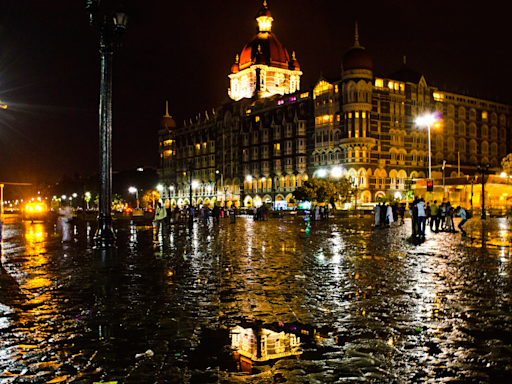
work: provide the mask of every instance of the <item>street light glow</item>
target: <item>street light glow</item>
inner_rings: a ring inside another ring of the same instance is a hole
[[[342,171],[341,167],[336,167],[331,170],[331,175],[336,178],[338,178],[342,176]]]
[[[131,193],[135,193],[137,192],[137,188],[133,187],[129,187],[128,191]]]
[[[163,187],[163,186],[159,184],[160,185],[157,185],[156,189],[160,192],[162,192],[164,188]]]
[[[198,189],[197,188],[199,184],[197,180],[193,180],[192,182],[192,186],[194,189]]]
[[[320,177],[325,177],[327,175],[327,171],[324,169],[320,169],[319,171],[318,169],[317,175]]]
[[[250,183],[250,181],[251,183],[253,179],[251,175],[247,175],[246,177],[246,181]]]

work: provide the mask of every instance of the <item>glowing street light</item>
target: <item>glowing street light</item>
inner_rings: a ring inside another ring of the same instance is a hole
[[[132,186],[133,187],[129,187],[128,191],[130,191],[128,192],[136,195],[137,207],[137,211],[139,208],[139,202],[138,193],[138,189]]]
[[[318,169],[317,175],[320,177],[325,177],[327,175],[327,171],[324,169],[320,169],[319,171]]]
[[[342,175],[342,171],[341,167],[336,167],[331,170],[331,176],[335,178],[340,178]]]
[[[426,113],[416,118],[415,122],[417,126],[428,126],[428,159],[429,163],[428,176],[429,181],[431,178],[431,126],[432,125],[440,121],[439,116],[434,113]]]

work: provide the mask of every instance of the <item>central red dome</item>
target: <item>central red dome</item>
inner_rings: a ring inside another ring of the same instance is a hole
[[[273,33],[269,32],[259,32],[243,49],[240,56],[239,69],[242,70],[253,64],[258,53],[258,47],[260,47],[261,51],[268,65],[280,68],[284,68],[288,69],[290,60],[288,52]]]

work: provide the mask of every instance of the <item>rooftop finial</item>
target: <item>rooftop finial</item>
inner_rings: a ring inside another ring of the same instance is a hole
[[[263,5],[266,9],[267,8],[267,4],[266,0],[264,0]]]
[[[236,64],[240,63],[239,62],[239,56],[240,55],[236,54],[235,61]]]
[[[164,117],[170,117],[168,111],[168,101],[166,101],[166,113]]]
[[[296,60],[295,51],[293,51],[292,54],[292,60],[296,61],[294,60]]]
[[[355,26],[355,40],[354,47],[360,47],[359,41],[358,24],[356,21]]]
[[[404,54],[403,59],[403,63],[405,66],[406,62],[406,57]]]

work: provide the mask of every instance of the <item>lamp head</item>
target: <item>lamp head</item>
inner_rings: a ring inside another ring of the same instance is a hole
[[[87,0],[86,7],[86,11],[88,12],[90,19],[90,24],[93,25],[96,23],[96,15],[98,14],[99,10],[99,4],[100,0]]]
[[[118,36],[122,36],[125,32],[126,30],[126,26],[128,19],[128,17],[126,13],[125,8],[121,5],[116,11],[114,14],[113,18],[115,27],[115,31]]]

